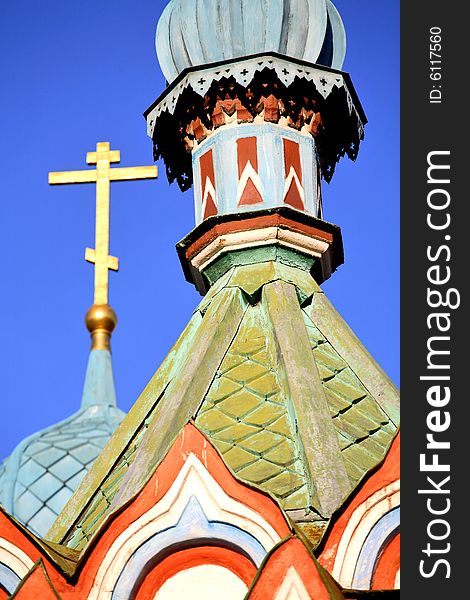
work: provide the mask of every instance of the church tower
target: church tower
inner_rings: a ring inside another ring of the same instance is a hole
[[[0,562],[10,553],[8,567],[22,582],[16,597],[25,600],[40,589],[44,598],[131,599],[193,599],[266,600],[373,598],[375,589],[392,598],[399,583],[399,411],[397,390],[326,297],[320,285],[344,262],[341,229],[323,219],[321,181],[330,181],[340,157],[356,158],[367,121],[348,74],[341,71],[346,45],[342,20],[331,0],[172,0],[161,15],[156,34],[157,56],[169,85],[144,114],[156,158],[163,157],[169,181],[176,181],[182,190],[193,187],[196,227],[176,246],[185,277],[203,296],[188,325],[44,538],[33,537],[6,514],[0,514],[0,525],[8,534]]]

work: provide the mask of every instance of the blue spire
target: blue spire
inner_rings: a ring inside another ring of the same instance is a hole
[[[125,415],[117,408],[111,354],[108,349],[93,349],[89,356],[82,397],[81,408],[69,418],[34,434],[22,441],[0,467],[0,502],[8,512],[36,534],[44,537],[68,500],[79,484]]]
[[[93,406],[108,406],[117,407],[113,372],[111,354],[110,350],[98,349],[90,351],[82,397],[81,408],[87,408]]]

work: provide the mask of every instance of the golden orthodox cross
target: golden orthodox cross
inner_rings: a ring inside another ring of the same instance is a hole
[[[48,179],[49,184],[61,184],[96,183],[96,214],[95,237],[95,249],[86,248],[85,259],[95,265],[94,284],[94,304],[108,304],[108,273],[109,269],[117,271],[119,267],[118,257],[109,255],[109,226],[110,204],[110,181],[120,181],[156,178],[158,174],[156,166],[146,166],[122,168],[110,168],[110,163],[120,163],[120,150],[110,150],[109,142],[98,142],[96,146],[96,152],[87,152],[86,159],[87,164],[96,165],[96,170],[83,170],[63,172],[50,172]]]

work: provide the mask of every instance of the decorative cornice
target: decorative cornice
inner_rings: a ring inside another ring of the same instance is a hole
[[[314,83],[320,95],[326,99],[335,87],[340,88],[345,87],[349,100],[348,105],[355,111],[362,124],[366,123],[367,119],[355,91],[348,73],[320,65],[316,65],[299,59],[280,55],[272,52],[252,55],[241,59],[227,60],[185,69],[165,90],[159,97],[144,113],[148,126],[148,135],[152,137],[156,119],[164,112],[174,113],[179,98],[185,89],[190,88],[201,97],[205,97],[214,82],[233,77],[236,82],[243,87],[247,87],[252,83],[256,73],[266,69],[273,70],[282,84],[288,88],[296,78],[303,79]]]
[[[315,138],[323,177],[329,182],[333,174],[336,162],[345,155],[354,160],[364,133],[364,125],[367,121],[348,74],[295,59],[269,53],[185,70],[144,114],[147,120],[148,132],[154,143],[155,158],[163,157],[170,183],[176,179],[182,190],[192,186],[191,151],[220,126],[261,121],[266,121],[293,128]]]
[[[223,255],[229,252],[275,245],[293,250],[316,259],[315,275],[317,282],[321,283],[329,277],[343,261],[343,248],[340,228],[303,212],[286,207],[272,209],[211,217],[205,220],[181,241],[176,246],[186,279],[194,284],[201,294],[205,294],[209,286],[203,274],[206,269]]]

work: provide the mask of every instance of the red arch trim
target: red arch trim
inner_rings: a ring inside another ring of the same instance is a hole
[[[201,565],[215,565],[223,567],[231,571],[243,581],[249,587],[256,573],[256,567],[248,558],[232,550],[215,546],[202,546],[204,547],[191,548],[175,552],[156,565],[146,576],[135,595],[135,600],[147,600],[154,597],[157,592],[167,580],[182,571]]]

